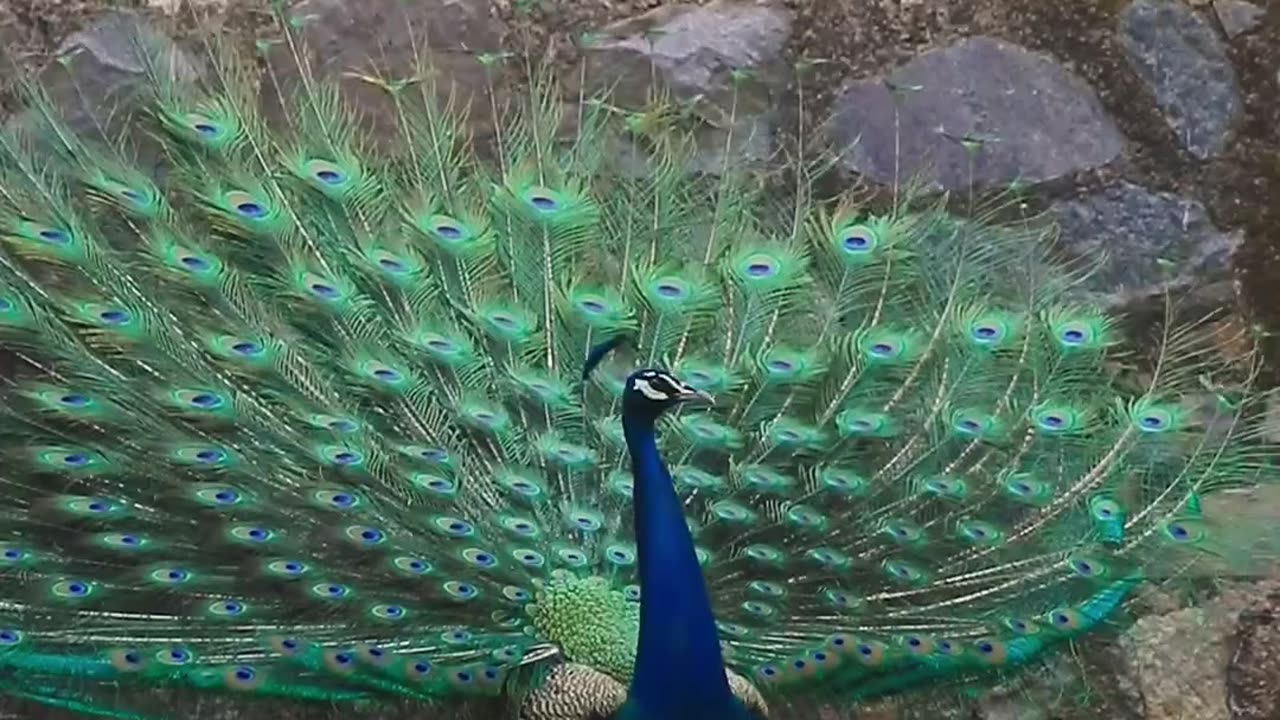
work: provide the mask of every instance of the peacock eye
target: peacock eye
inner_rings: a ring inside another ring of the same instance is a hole
[[[530,198],[530,203],[539,210],[548,211],[556,209],[558,205],[555,200],[549,197],[540,195],[535,195]]]
[[[213,449],[208,449],[206,450],[202,450],[196,453],[196,457],[200,462],[207,463],[213,463],[224,459],[225,453],[219,450]]]

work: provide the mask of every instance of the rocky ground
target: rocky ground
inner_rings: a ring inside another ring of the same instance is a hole
[[[892,183],[896,173],[923,173],[940,189],[1027,184],[1062,225],[1066,253],[1107,257],[1088,292],[1116,308],[1139,309],[1167,290],[1199,307],[1227,307],[1228,323],[1254,326],[1265,338],[1280,325],[1280,3],[1237,0],[753,0],[676,4],[644,0],[425,0],[407,4],[410,26],[396,0],[304,0],[296,5],[321,71],[335,73],[372,56],[389,66],[406,63],[416,34],[426,33],[443,71],[465,88],[484,82],[475,52],[552,44],[567,72],[583,59],[593,78],[617,79],[622,97],[641,97],[652,73],[692,104],[701,123],[703,169],[714,172],[726,149],[767,159],[794,132],[803,98],[805,135],[844,149],[844,169],[873,183]],[[1124,633],[1091,641],[1037,672],[1029,683],[962,700],[947,716],[1005,720],[1095,717],[1159,720],[1280,720],[1280,584],[1274,579],[1239,577],[1217,583],[1204,603],[1189,608],[1176,597],[1144,602],[1144,617]],[[197,0],[195,14],[174,0],[11,0],[0,6],[0,44],[28,69],[42,65],[61,48],[85,51],[41,76],[58,102],[87,124],[126,99],[138,71],[128,39],[142,27],[148,43],[189,42],[212,23],[247,47],[272,33],[262,0]],[[1221,500],[1244,520],[1266,526],[1280,515],[1280,497],[1234,496]],[[903,713],[891,704],[858,709],[859,717],[898,718]],[[733,93],[733,69],[750,69],[752,78]],[[803,87],[794,81],[800,60],[808,66]],[[101,15],[128,6],[136,15]],[[186,72],[201,72],[193,54]]]

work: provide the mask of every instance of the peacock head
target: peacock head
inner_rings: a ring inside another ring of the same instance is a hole
[[[711,404],[715,402],[711,395],[684,382],[664,371],[655,369],[639,369],[630,374],[626,381],[624,397],[624,409],[627,414],[656,418],[668,410],[682,403],[691,402]]]

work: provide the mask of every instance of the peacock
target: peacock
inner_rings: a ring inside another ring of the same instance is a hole
[[[123,133],[73,133],[33,79],[21,81],[30,112],[0,135],[0,346],[15,362],[3,376],[0,435],[0,691],[27,702],[116,719],[190,717],[202,697],[383,715],[387,707],[432,707],[433,716],[546,720],[760,720],[888,696],[935,697],[1009,680],[1085,635],[1121,623],[1140,589],[1238,571],[1275,557],[1275,537],[1212,515],[1208,495],[1276,480],[1254,353],[1229,354],[1221,326],[1185,315],[1172,297],[1148,342],[1128,343],[1125,319],[1087,292],[1098,259],[1062,256],[1051,224],[1016,187],[948,196],[907,180],[878,193],[832,173],[838,151],[811,140],[803,118],[780,170],[725,155],[718,172],[691,172],[694,144],[681,105],[660,93],[644,108],[620,108],[605,90],[566,104],[550,70],[531,55],[481,55],[491,85],[448,90],[431,74],[428,51],[411,77],[352,73],[394,107],[394,129],[374,134],[338,84],[309,70],[301,33],[286,21],[281,36],[303,81],[287,90],[253,60],[210,44],[207,76],[190,83],[160,57],[147,64],[143,109]],[[468,133],[467,112],[490,113],[494,137],[482,144]],[[161,173],[138,162],[143,142],[162,148]],[[287,110],[274,124],[259,109],[263,94]],[[522,78],[518,92],[499,89],[506,72]]]

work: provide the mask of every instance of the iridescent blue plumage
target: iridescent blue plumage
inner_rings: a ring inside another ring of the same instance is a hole
[[[711,401],[711,396],[655,369],[641,369],[631,374],[626,381],[622,420],[635,483],[635,528],[642,602],[634,673],[620,717],[626,720],[745,720],[751,716],[730,690],[721,654],[719,635],[703,576],[680,500],[657,445],[655,423],[662,414],[687,401]]]

